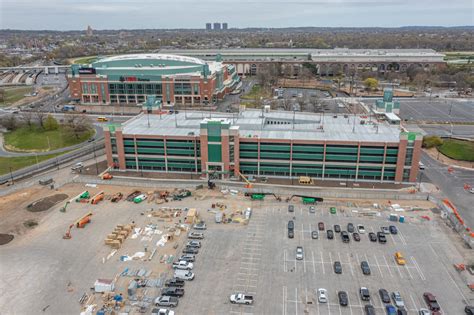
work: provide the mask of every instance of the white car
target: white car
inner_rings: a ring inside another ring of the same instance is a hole
[[[303,260],[303,254],[304,256],[303,248],[300,246],[299,245],[296,249],[296,259],[299,260]]]
[[[400,308],[404,308],[405,306],[404,302],[399,292],[397,291],[396,291],[392,293],[392,298],[394,302],[396,307]]]
[[[473,194],[474,194],[474,188],[472,188],[468,191]]]
[[[319,303],[327,303],[328,299],[327,292],[327,290],[323,288],[319,288],[318,291],[318,299]]]
[[[365,228],[364,226],[359,224],[358,226],[357,224],[357,228],[360,234],[364,234],[365,232]]]
[[[172,267],[175,269],[186,270],[192,270],[193,268],[193,263],[186,261],[183,260],[178,262],[173,263]]]
[[[384,226],[383,227],[382,225],[381,230],[384,234],[390,234],[390,231],[388,227]]]
[[[419,310],[419,315],[430,315],[432,314],[431,311],[425,308],[423,308]]]

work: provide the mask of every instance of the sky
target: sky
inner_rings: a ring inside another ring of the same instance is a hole
[[[299,27],[303,26],[326,27],[388,27],[411,26],[457,26],[474,25],[474,0],[301,0],[144,0],[0,0],[0,29],[49,30],[84,30],[89,24],[94,29],[121,29],[204,28],[206,22],[227,22],[230,28],[261,27]]]

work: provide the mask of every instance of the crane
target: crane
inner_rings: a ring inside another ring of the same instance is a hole
[[[241,171],[237,171],[240,176],[246,183],[245,188],[252,188],[253,186],[251,182],[241,173],[239,172]]]

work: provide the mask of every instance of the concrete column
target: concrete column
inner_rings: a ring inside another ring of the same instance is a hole
[[[117,128],[115,133],[116,139],[117,150],[119,162],[119,169],[122,170],[126,170],[125,157],[124,146],[122,130],[118,130],[118,128]]]
[[[44,69],[44,73],[47,74],[49,74],[49,68],[46,66]]]
[[[59,73],[59,70],[57,66],[55,66],[54,69],[54,73],[57,74]]]
[[[223,171],[227,172],[228,171],[229,171],[230,162],[229,145],[229,135],[221,135],[221,157],[223,165]],[[224,177],[228,177],[228,174],[225,174]]]
[[[168,172],[168,166],[167,149],[167,140],[165,136],[163,137],[164,147],[164,151],[165,167],[165,172]]]
[[[203,134],[203,129],[201,129],[200,141],[201,157],[201,169],[203,173],[206,171],[208,159],[208,148],[207,133],[205,134]]]
[[[398,148],[398,152],[396,168],[395,182],[402,182],[403,178],[403,173],[405,161],[407,144],[407,139],[401,139]]]
[[[138,172],[140,168],[138,163],[138,159],[137,144],[137,140],[136,136],[133,137],[134,143],[134,150],[136,165],[136,169]]]
[[[356,166],[356,170],[355,181],[359,180],[358,179],[358,175],[360,163],[360,158],[361,144],[359,140],[358,145],[357,157]]]
[[[387,143],[385,143],[384,146],[384,152],[382,168],[381,181],[382,183],[383,181],[384,174],[385,168],[386,159],[387,151]]]
[[[260,136],[257,140],[258,155],[257,162],[257,176],[260,176]]]
[[[240,152],[240,140],[239,135],[235,135],[234,138],[234,176],[239,177],[238,172],[240,172],[240,156],[239,158]]]
[[[421,155],[422,149],[421,150],[422,144],[422,136],[417,136],[417,138],[415,141],[413,151],[412,161],[409,179],[410,182],[416,182],[418,171],[419,173],[419,163]]]
[[[325,140],[324,144],[323,157],[322,174],[322,180],[324,180],[325,176],[325,172],[326,156],[326,146],[327,144]]]
[[[111,143],[111,138],[110,131],[106,130],[104,130],[105,149],[106,156],[107,160],[107,165],[112,168],[113,164],[112,150]]]

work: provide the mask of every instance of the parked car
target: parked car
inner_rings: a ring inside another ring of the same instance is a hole
[[[360,241],[360,237],[359,233],[355,232],[351,235],[353,235],[354,242],[355,241],[359,242]]]
[[[200,223],[194,224],[193,227],[195,230],[206,230],[207,228],[206,224],[203,222]]]
[[[303,260],[304,256],[303,258],[304,254],[303,247],[299,246],[297,247],[296,248],[296,259],[299,260]]]
[[[153,309],[152,310],[151,315],[173,315],[176,313],[173,311],[168,309],[164,309],[160,308],[161,309],[155,308]]]
[[[423,292],[423,297],[428,307],[431,311],[440,311],[440,307],[435,296],[431,293],[429,292],[425,292],[424,294]]]
[[[288,229],[294,229],[294,221],[293,220],[289,220],[288,222],[288,226],[287,224]]]
[[[398,232],[397,228],[395,227],[397,226],[391,225],[390,224],[389,229],[391,234],[397,234]]]
[[[185,261],[177,261],[179,262],[174,262],[172,266],[174,269],[187,270],[192,270],[193,268],[193,263]]]
[[[184,295],[184,290],[183,288],[171,287],[167,287],[169,288],[164,288],[162,291],[162,296],[166,296],[181,297]]]
[[[427,310],[429,309],[421,308],[418,313],[418,315],[431,315],[431,311]]]
[[[474,315],[474,306],[466,306],[464,310],[467,315]]]
[[[176,278],[170,278],[172,279],[168,279],[165,283],[165,286],[168,287],[183,287],[185,283],[184,280]]]
[[[368,234],[370,241],[375,242],[377,241],[377,237],[375,233],[371,232]]]
[[[288,205],[288,212],[294,212],[294,205]]]
[[[405,306],[404,302],[401,296],[400,292],[396,291],[394,292],[392,292],[392,299],[395,304],[396,307],[400,308],[404,308]]]
[[[334,232],[339,233],[341,232],[341,228],[340,225],[336,224],[335,226],[334,224]]]
[[[155,299],[155,305],[157,306],[176,307],[177,307],[178,303],[178,299],[177,297],[165,296],[160,296]]]
[[[369,265],[367,261],[362,261],[361,264],[361,268],[364,275],[370,275],[371,273],[371,271]]]
[[[358,226],[357,224],[357,229],[360,234],[364,234],[365,232],[365,228],[364,226],[359,224]]]
[[[294,238],[294,230],[292,230],[288,229],[288,238]]]
[[[370,294],[368,288],[364,287],[361,287],[359,291],[360,295],[362,301],[369,301],[370,299]]]
[[[315,213],[315,209],[316,210],[314,206],[310,206],[309,208],[309,212],[311,213]]]
[[[200,232],[191,232],[188,234],[188,238],[191,239],[202,239],[204,238],[204,234]]]
[[[189,254],[183,254],[185,255],[181,255],[178,259],[178,261],[182,261],[193,262],[195,261],[195,255]]]
[[[390,297],[388,291],[382,288],[380,289],[379,290],[379,294],[381,299],[383,303],[390,303]]]
[[[338,274],[342,274],[342,265],[340,261],[335,261],[333,266],[334,270],[335,273]]]
[[[382,232],[377,232],[377,236],[379,243],[385,244],[387,242],[385,234]]]
[[[375,310],[373,306],[369,304],[370,305],[365,305],[365,311],[366,315],[376,315]]]
[[[400,252],[396,252],[394,255],[396,263],[399,265],[405,265],[406,263],[405,259],[404,258],[402,253]]]
[[[185,270],[175,270],[174,275],[174,277],[179,279],[186,280],[193,280],[195,275],[191,271]]]
[[[338,297],[339,303],[341,306],[347,306],[348,304],[348,296],[347,292],[343,291],[339,291],[338,293]]]
[[[341,234],[342,241],[345,243],[349,243],[350,241],[349,233],[346,231],[342,231]]]
[[[354,231],[354,227],[353,223],[348,223],[347,226],[347,230],[349,233],[353,233]]]
[[[319,303],[327,303],[328,301],[327,290],[323,288],[319,288],[318,291],[318,299]]]
[[[197,254],[199,250],[197,249],[199,248],[191,247],[185,247],[182,252],[184,254]]]
[[[311,235],[312,239],[318,239],[319,235],[318,231],[315,230],[311,232]]]
[[[244,304],[248,305],[253,304],[253,296],[242,293],[235,293],[230,296],[230,302],[233,304]]]
[[[397,312],[396,308],[392,305],[386,305],[386,314],[389,315],[397,315],[396,312]]]
[[[327,238],[329,239],[333,239],[334,237],[334,232],[331,230],[327,230]]]
[[[320,231],[324,231],[325,230],[325,226],[323,222],[319,222],[318,224],[318,228]]]
[[[383,227],[382,225],[381,230],[384,234],[390,234],[390,231],[388,227],[384,226]]]
[[[192,240],[193,241],[189,241],[186,243],[186,247],[194,247],[199,248],[201,247],[201,243],[200,241],[196,241]]]
[[[407,313],[406,309],[402,308],[398,308],[397,311],[397,315],[408,315],[408,311]],[[439,315],[439,313],[435,312],[438,313],[435,315]]]

